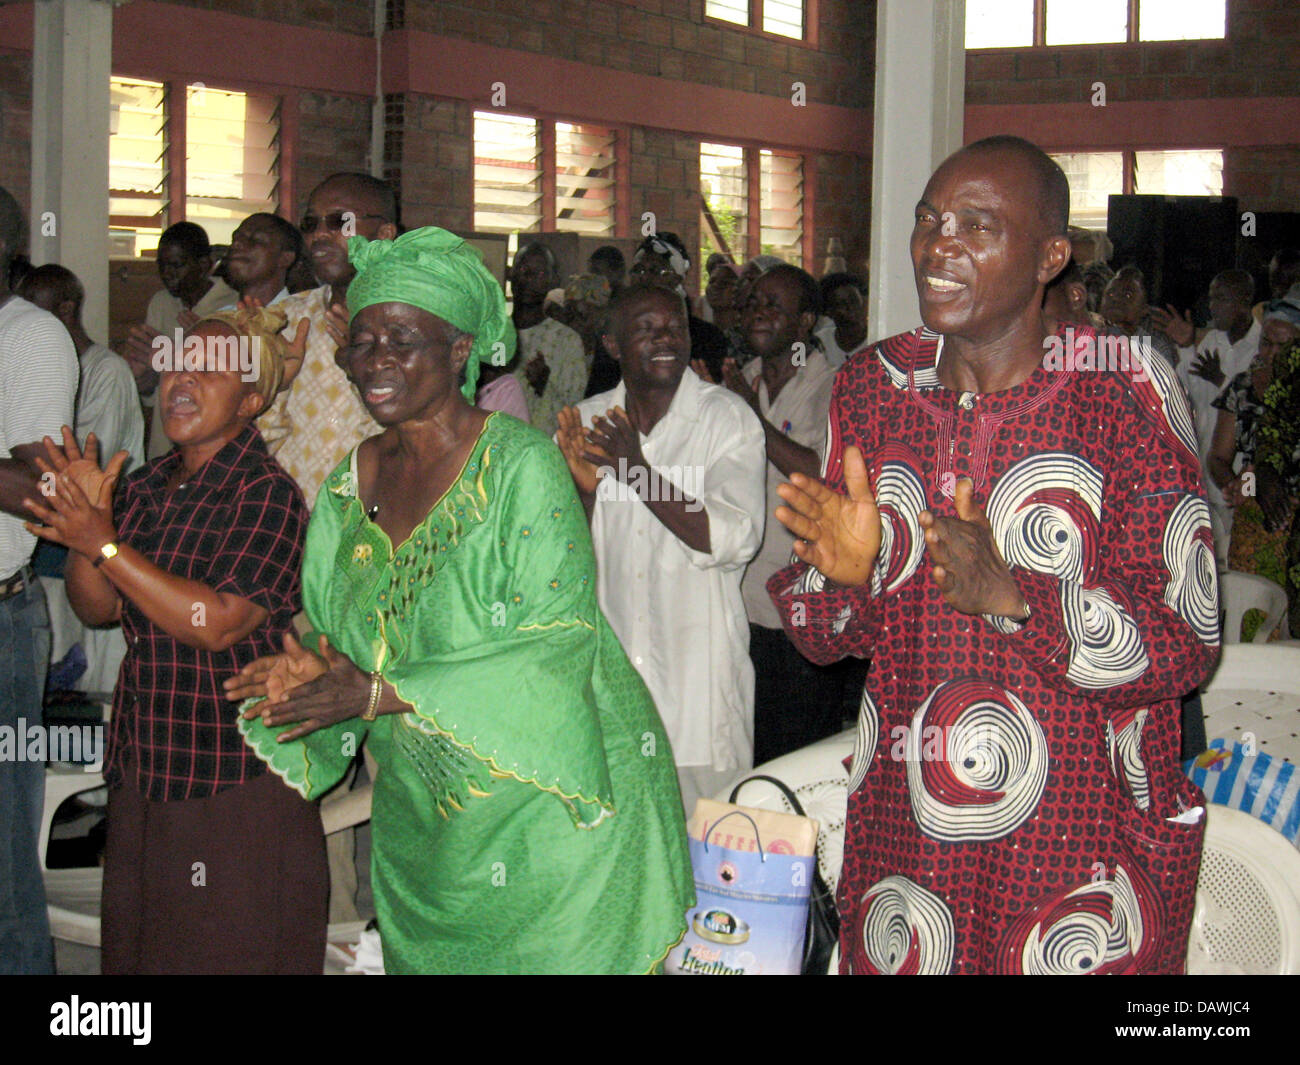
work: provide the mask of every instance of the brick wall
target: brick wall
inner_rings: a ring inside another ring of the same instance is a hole
[[[808,159],[805,167],[816,175],[813,218],[815,241],[812,261],[804,266],[816,275],[821,275],[830,237],[838,238],[849,270],[860,273],[865,271],[870,251],[870,203],[871,179],[870,158],[836,154],[819,154]]]
[[[373,32],[373,3],[383,0],[163,0],[173,5],[206,9],[227,14],[255,18],[325,30],[334,30],[367,36]]]
[[[32,111],[31,98],[32,65],[30,56],[11,53],[0,53],[0,185],[15,197],[26,213],[30,202],[31,130]]]
[[[1300,210],[1300,145],[1262,148],[1242,148],[1228,149],[1225,153],[1223,178],[1225,193],[1238,197],[1242,208],[1260,212]]]
[[[967,55],[966,90],[968,104],[1062,103],[1088,101],[1095,81],[1104,82],[1108,102],[1122,101],[1300,95],[1300,67],[1295,58],[1300,46],[1300,19],[1295,0],[1228,0],[1228,40],[1219,41],[1189,41],[988,50]]]
[[[793,80],[805,82],[809,101],[857,107],[871,106],[875,19],[875,0],[820,0],[819,48],[814,49],[703,18],[704,0],[623,0],[405,0],[405,28],[637,73],[660,76],[722,88],[789,97]]]
[[[403,221],[408,228],[434,224],[463,234],[473,230],[472,105],[468,102],[408,94],[389,99],[386,118],[386,175],[400,190]]]
[[[677,233],[694,261],[700,241],[699,142],[696,138],[669,131],[636,127],[632,129],[630,137],[630,226],[628,237],[641,238],[642,213],[653,212],[656,230]],[[698,291],[701,263],[693,262],[687,281],[688,291]]]
[[[286,206],[290,218],[297,218],[313,188],[332,173],[347,170],[368,172],[371,118],[370,100],[320,93],[303,92],[299,98],[294,186],[297,203]]]

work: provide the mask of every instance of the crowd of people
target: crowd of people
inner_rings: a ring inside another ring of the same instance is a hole
[[[1219,641],[1216,564],[1271,574],[1296,598],[1299,456],[1280,424],[1300,357],[1300,253],[1278,252],[1262,306],[1248,272],[1226,268],[1210,284],[1208,329],[1179,309],[1150,306],[1141,270],[1109,267],[1106,239],[1068,228],[1068,187],[1060,168],[1029,142],[996,136],[954,153],[921,191],[911,245],[922,327],[873,343],[857,274],[812,275],[773,256],[708,258],[691,298],[692,254],[673,232],[646,236],[630,260],[608,245],[565,281],[549,243],[521,241],[504,289],[465,241],[437,227],[403,230],[394,189],[367,174],[334,174],[309,194],[298,227],[271,213],[245,218],[219,260],[199,225],[175,223],[157,245],[162,289],[117,356],[85,332],[79,279],[58,264],[14,271],[22,218],[11,196],[0,192],[0,552],[4,719],[40,719],[48,645],[32,551],[55,551],[69,603],[89,633],[120,631],[109,740],[102,933],[104,973],[320,972],[327,920],[357,915],[354,859],[344,835],[325,843],[316,801],[373,777],[371,886],[387,972],[652,972],[680,937],[693,892],[684,816],[743,771],[857,724],[839,902],[843,972],[1182,971],[1199,859],[1204,802],[1181,771],[1180,702],[1212,669]],[[0,790],[13,814],[0,872],[0,969],[50,972],[52,957],[36,852],[43,766],[0,764]],[[1121,336],[1142,356],[1121,367],[1044,360],[1062,336],[1075,346]],[[249,344],[254,366],[158,365],[157,352],[180,335],[206,352]]]

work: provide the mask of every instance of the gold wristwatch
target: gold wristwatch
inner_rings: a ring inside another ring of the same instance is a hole
[[[110,541],[101,546],[98,557],[93,560],[92,565],[97,568],[105,561],[115,558],[119,553],[119,549],[118,544],[114,541]]]

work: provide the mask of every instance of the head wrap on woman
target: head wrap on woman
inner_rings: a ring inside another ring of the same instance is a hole
[[[263,411],[272,403],[284,379],[288,342],[282,334],[287,322],[287,314],[275,307],[248,309],[237,307],[208,314],[192,328],[197,328],[207,322],[217,322],[254,342],[254,357],[257,376],[255,390],[264,400]]]
[[[1296,284],[1282,299],[1275,300],[1266,305],[1262,320],[1266,322],[1270,320],[1280,320],[1300,329],[1300,284]]]
[[[474,403],[481,361],[501,367],[510,361],[516,346],[515,330],[507,312],[502,287],[484,265],[478,251],[456,235],[434,226],[407,232],[390,241],[352,237],[349,242],[349,257],[357,272],[347,291],[347,303],[352,319],[364,308],[381,303],[400,302],[422,309],[474,337],[461,392],[469,402]]]

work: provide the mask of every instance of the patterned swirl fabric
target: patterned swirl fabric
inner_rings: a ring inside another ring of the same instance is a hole
[[[994,394],[956,393],[938,385],[939,337],[920,329],[859,352],[840,370],[833,395],[827,481],[843,492],[842,456],[850,444],[863,451],[882,517],[882,544],[872,581],[858,589],[826,588],[821,574],[800,562],[780,571],[767,583],[792,640],[818,664],[853,655],[871,658],[851,770],[844,864],[839,885],[842,969],[845,973],[1175,973],[1183,970],[1204,826],[1172,820],[1205,801],[1179,770],[1179,697],[1202,681],[1218,654],[1217,584],[1208,510],[1199,481],[1193,426],[1183,393],[1163,360],[1149,359],[1151,378],[1126,372],[1040,369],[1019,386]],[[1031,609],[1028,621],[968,616],[949,606],[933,583],[918,513],[955,517],[955,481],[970,476],[1000,548]]]
[[[337,782],[365,732],[380,768],[374,791],[372,875],[386,970],[391,973],[633,973],[653,970],[682,933],[694,892],[672,752],[648,692],[597,607],[592,546],[581,504],[559,451],[542,434],[510,417],[492,414],[456,483],[404,543],[394,549],[382,529],[367,519],[356,493],[355,453],[325,481],[310,526],[304,566],[304,600],[309,618],[363,670],[380,670],[415,712],[382,716],[371,726],[355,718],[286,745],[258,720],[242,725],[247,741],[288,783],[313,798]]]

